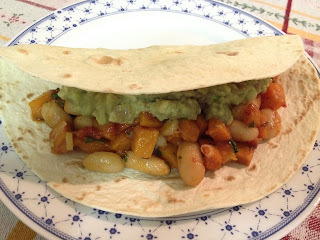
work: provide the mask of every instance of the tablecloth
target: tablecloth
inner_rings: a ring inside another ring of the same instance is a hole
[[[220,0],[223,2],[237,7],[259,16],[288,34],[299,34],[303,39],[307,53],[312,57],[317,65],[320,66],[320,0],[253,0]],[[57,9],[78,1],[72,0],[0,0],[0,46],[4,46],[20,31],[40,18]],[[25,225],[12,214],[4,205],[0,200],[0,240],[14,240],[18,239],[31,240],[42,240],[45,239]],[[311,240],[320,240],[320,205],[318,205],[308,218],[281,240],[300,240],[304,239]]]

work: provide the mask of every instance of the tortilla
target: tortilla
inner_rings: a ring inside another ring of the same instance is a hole
[[[25,72],[44,80],[90,91],[124,94],[140,94],[163,93],[197,89],[232,82],[241,82],[247,80],[268,78],[276,76],[285,71],[296,62],[303,52],[301,37],[285,35],[280,37],[273,37],[253,38],[220,44],[204,46],[153,46],[142,49],[121,50],[101,49],[74,49],[59,47],[50,47],[42,45],[19,45],[8,48],[0,48],[0,55],[3,60],[14,64]]]
[[[256,61],[267,60],[259,76],[274,76],[282,72],[280,79],[286,93],[287,108],[280,110],[283,126],[279,136],[259,146],[249,167],[242,166],[235,163],[226,164],[218,171],[207,171],[205,179],[195,188],[187,187],[180,178],[177,170],[173,170],[167,177],[154,177],[126,168],[123,172],[112,174],[104,174],[85,170],[82,164],[85,153],[76,152],[60,155],[51,154],[48,141],[50,129],[46,124],[32,121],[28,102],[45,91],[60,86],[56,83],[41,80],[47,71],[56,76],[53,70],[58,71],[59,67],[40,65],[44,61],[42,57],[31,63],[38,67],[28,72],[19,57],[8,60],[7,56],[0,58],[0,109],[6,132],[18,154],[32,170],[44,181],[57,192],[70,199],[88,206],[108,211],[147,217],[159,217],[176,215],[210,209],[228,207],[251,202],[258,200],[273,192],[287,182],[303,163],[312,147],[319,128],[320,94],[320,81],[314,68],[308,59],[302,53],[300,41],[290,44],[291,48],[286,49],[278,45],[276,40],[270,38],[274,45],[267,44],[264,54],[256,55],[252,50],[251,57],[244,60],[251,73],[241,77],[247,80],[255,78],[256,72],[253,67]],[[223,54],[227,68],[240,78],[243,65],[232,61],[231,57]],[[179,84],[173,89],[180,91],[200,86],[191,79],[201,79],[204,74],[200,74],[198,68],[196,76],[184,79],[189,85],[184,85],[179,88]],[[213,79],[205,86],[229,82],[224,74],[229,75],[228,71],[219,71],[219,78]],[[238,52],[245,53],[246,49],[236,47],[243,44],[238,44],[233,48],[234,42],[223,44],[229,52]],[[163,78],[161,91],[166,91],[167,86],[175,85],[172,79]],[[291,37],[276,37],[285,46]],[[121,89],[127,93],[140,93],[141,89]],[[111,87],[115,82],[103,82],[104,90]],[[176,47],[188,53],[192,46]],[[147,85],[148,93],[156,91],[152,84]],[[86,68],[78,68],[78,76]],[[192,62],[188,64],[185,69],[193,68]],[[279,52],[273,54],[272,48],[277,48]],[[19,47],[15,47],[12,51],[17,54]],[[136,84],[140,84],[139,78],[134,80]],[[82,88],[85,84],[76,81],[75,85],[80,83]],[[214,63],[207,64],[203,71]],[[4,55],[4,50],[0,48],[0,54]],[[276,72],[269,67],[276,66]],[[168,47],[155,47],[160,50]],[[65,60],[60,60],[63,64],[67,64]],[[247,39],[242,42],[250,41],[252,45],[251,39]],[[30,55],[32,48],[27,48]],[[184,77],[188,76],[177,70]],[[31,53],[40,56],[42,53]],[[58,84],[61,79],[56,77]],[[8,55],[19,56],[12,53]],[[222,45],[217,45],[220,50]],[[196,58],[201,59],[203,55]],[[11,52],[6,49],[6,53]],[[272,63],[267,62],[272,59]]]

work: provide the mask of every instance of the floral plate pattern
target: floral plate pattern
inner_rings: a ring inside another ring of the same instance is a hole
[[[45,183],[29,170],[15,152],[4,131],[3,125],[0,120],[0,198],[17,216],[22,218],[27,224],[48,239],[78,239],[82,240],[105,239],[216,239],[255,239],[280,238],[290,231],[310,213],[320,196],[320,156],[319,135],[314,145],[313,150],[302,167],[289,182],[272,194],[259,201],[249,204],[175,217],[151,219],[128,216],[116,213],[107,212],[83,206],[63,197],[47,187]],[[191,22],[196,20],[205,23],[213,23],[213,26],[225,31],[216,34],[221,36],[229,32],[229,36],[225,40],[222,36],[218,40],[209,36],[209,41],[216,42],[229,40],[233,37],[240,38],[270,35],[282,35],[282,32],[262,20],[243,11],[219,2],[200,0],[189,1],[183,0],[122,0],[118,1],[96,0],[91,0],[78,3],[57,11],[38,21],[17,36],[9,45],[22,44],[60,44],[60,39],[68,39],[73,32],[79,31],[88,24],[94,24],[98,21],[107,19],[113,16],[128,17],[137,17],[144,13],[154,15],[167,16],[169,12],[178,22],[183,16]]]

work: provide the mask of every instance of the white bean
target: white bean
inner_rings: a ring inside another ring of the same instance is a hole
[[[166,175],[170,173],[170,168],[166,163],[165,161],[157,157],[153,156],[149,158],[143,158],[136,155],[131,151],[128,151],[125,158],[126,160],[126,166],[133,169],[152,175],[158,176],[162,176]]]
[[[124,160],[118,155],[116,153],[108,152],[97,152],[90,154],[83,160],[83,164],[88,170],[100,172],[109,173],[119,172],[123,170],[125,166]]]
[[[205,169],[202,156],[199,145],[196,143],[187,142],[183,142],[179,144],[177,152],[177,156],[178,168],[180,175],[185,184],[186,184],[193,187],[197,186],[203,179],[205,174]]]
[[[72,120],[71,116],[64,111],[57,103],[53,101],[48,101],[50,102],[47,102],[42,105],[41,112],[43,118],[48,125],[52,128],[62,119],[66,120],[71,126],[72,124]]]
[[[266,135],[265,139],[270,139],[275,137],[280,133],[282,124],[281,123],[281,118],[277,111],[267,108],[261,110],[261,114],[265,115],[267,119],[266,123],[262,124],[265,128],[267,136]]]
[[[234,120],[233,121],[228,127],[232,136],[233,140],[241,142],[246,142],[251,141],[258,137],[259,133],[259,132],[258,128],[254,127],[249,127],[244,123],[242,121]]]
[[[94,126],[95,120],[93,117],[87,116],[77,116],[74,120],[74,126],[75,130],[78,130],[84,127],[90,126],[88,127]]]

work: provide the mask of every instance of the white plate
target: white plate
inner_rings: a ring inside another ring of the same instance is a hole
[[[307,161],[288,183],[274,193],[255,203],[198,214],[161,219],[150,219],[136,218],[119,214],[101,211],[80,205],[64,198],[50,189],[32,173],[20,159],[14,151],[0,123],[0,198],[9,208],[14,213],[29,226],[48,239],[153,239],[260,239],[273,238],[278,239],[297,226],[312,210],[319,200],[320,180],[320,157],[319,136]],[[218,43],[241,38],[270,35],[280,35],[284,33],[264,21],[243,11],[219,2],[201,0],[197,1],[165,0],[133,0],[119,1],[92,0],[78,3],[57,11],[38,21],[17,36],[9,45],[27,43],[49,44],[76,47],[135,48],[158,44],[201,44]]]

